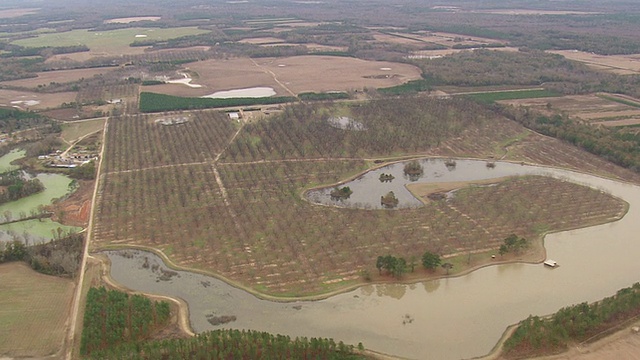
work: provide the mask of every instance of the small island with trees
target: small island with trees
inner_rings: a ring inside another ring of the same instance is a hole
[[[387,195],[381,196],[381,205],[385,207],[386,208],[394,208],[398,205],[399,201],[393,192],[394,191],[391,191],[386,194]]]
[[[423,175],[424,171],[424,169],[422,165],[416,160],[409,162],[404,166],[404,174],[409,177],[410,182],[411,181],[416,181]]]
[[[336,200],[339,199],[348,199],[351,195],[354,192],[350,189],[351,188],[346,186],[341,188],[337,187],[336,187],[332,190],[330,194],[331,198]]]
[[[391,174],[382,173],[381,175],[380,173],[379,180],[381,182],[390,182],[394,180],[396,178]]]

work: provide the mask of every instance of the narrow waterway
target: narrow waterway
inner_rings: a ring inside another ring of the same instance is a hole
[[[160,259],[153,254],[139,251],[128,251],[128,257],[121,252],[106,252],[112,262],[111,274],[114,280],[130,289],[182,298],[189,304],[191,324],[196,332],[225,327],[258,330],[297,336],[331,337],[354,345],[361,341],[366,348],[407,358],[422,359],[460,359],[485,355],[492,349],[506,328],[530,315],[545,315],[571,304],[596,301],[640,280],[640,262],[636,259],[640,251],[640,226],[638,210],[640,203],[640,187],[569,171],[502,163],[490,170],[483,161],[459,161],[455,171],[448,171],[442,162],[429,160],[430,168],[425,167],[426,178],[448,181],[476,180],[509,175],[540,174],[557,177],[604,190],[629,202],[631,210],[622,220],[608,224],[549,235],[545,240],[548,257],[557,261],[560,268],[549,269],[540,264],[514,264],[485,267],[464,276],[407,285],[370,285],[320,301],[310,302],[280,303],[262,300],[213,278],[188,272],[164,275],[160,269],[166,268]],[[224,325],[214,326],[207,321],[207,316],[235,315],[237,320]],[[359,181],[369,176],[378,181],[379,173],[388,173],[393,169],[383,168],[362,176]],[[393,191],[402,192],[403,184]],[[354,185],[354,195],[359,191]]]

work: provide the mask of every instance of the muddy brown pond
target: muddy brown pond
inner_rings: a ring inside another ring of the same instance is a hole
[[[112,262],[111,275],[115,281],[134,290],[180,298],[189,304],[191,326],[197,332],[221,328],[250,329],[293,336],[328,337],[354,345],[362,342],[367,349],[412,359],[458,359],[476,357],[489,353],[509,325],[516,323],[530,315],[546,315],[572,304],[599,300],[639,281],[640,227],[638,208],[640,204],[640,187],[571,171],[498,162],[492,170],[482,161],[457,161],[456,169],[447,169],[442,160],[423,160],[424,174],[418,181],[462,181],[530,174],[551,176],[600,189],[625,200],[631,205],[629,211],[622,220],[608,224],[549,235],[544,239],[548,257],[556,260],[561,267],[554,269],[545,268],[542,264],[510,264],[485,267],[464,276],[404,285],[369,285],[319,301],[281,303],[259,299],[212,277],[183,271],[171,272],[155,254],[134,250],[105,252]],[[350,187],[355,195],[365,188],[366,180],[377,186],[395,184],[393,188],[380,188],[370,192],[371,204],[365,205],[366,198],[350,198],[349,206],[379,207],[379,191],[395,191],[402,205],[407,179],[402,179],[403,164],[395,164],[368,173],[345,185]],[[332,202],[319,191],[310,193],[310,201]],[[395,179],[390,183],[380,183],[379,173],[394,173]],[[234,320],[223,324],[212,325],[221,320],[227,321]]]

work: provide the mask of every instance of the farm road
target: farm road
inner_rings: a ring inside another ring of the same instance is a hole
[[[271,71],[261,66],[252,58],[250,58],[254,65],[260,69],[264,72],[270,74],[276,83],[277,83],[293,96],[297,98],[297,95],[292,91],[284,84],[278,80],[276,74]]]
[[[84,279],[86,268],[87,259],[89,256],[89,245],[91,240],[94,217],[96,206],[96,201],[99,187],[101,171],[105,150],[105,141],[102,141],[95,182],[91,205],[89,220],[83,252],[82,260],[80,265],[79,276],[73,301],[68,333],[66,340],[66,354],[65,358],[69,360],[73,360],[73,355],[74,345],[77,339],[76,335],[80,334],[78,327],[78,319]],[[103,130],[103,139],[106,139],[106,135],[108,130],[108,118],[106,118]]]

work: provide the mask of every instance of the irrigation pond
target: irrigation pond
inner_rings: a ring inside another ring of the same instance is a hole
[[[507,264],[484,267],[463,276],[410,284],[367,285],[320,301],[278,302],[263,300],[212,277],[184,271],[172,271],[153,253],[135,250],[108,251],[113,279],[126,287],[134,290],[180,298],[189,304],[191,326],[197,332],[220,328],[251,329],[294,336],[329,337],[354,345],[361,342],[369,349],[411,359],[457,359],[477,357],[489,353],[509,325],[516,323],[530,315],[546,315],[572,304],[599,300],[639,281],[640,263],[636,258],[640,250],[639,232],[640,187],[571,171],[499,162],[491,169],[482,161],[457,161],[455,169],[447,168],[443,160],[423,160],[424,174],[415,182],[442,182],[480,180],[515,175],[538,175],[551,176],[602,190],[627,201],[631,205],[624,219],[612,223],[548,235],[545,240],[548,257],[557,261],[560,266],[554,270],[539,264]],[[403,177],[403,164],[399,163],[371,171],[352,181],[344,184],[353,190],[353,195],[345,201],[345,206],[380,207],[379,193],[394,191],[402,206],[422,206],[404,187],[412,180]],[[328,192],[330,188],[307,194],[312,201],[332,203]],[[380,173],[395,174],[392,182],[379,182]],[[236,316],[235,321],[217,325],[211,324],[226,316]]]
[[[31,216],[33,212],[37,212],[41,206],[48,205],[53,201],[66,195],[73,190],[70,186],[73,180],[65,175],[40,173],[35,176],[40,180],[45,187],[44,191],[25,197],[21,199],[0,205],[0,216],[4,217],[3,221],[7,220],[16,220],[22,217]],[[14,239],[25,241],[33,243],[51,240],[55,236],[72,231],[77,231],[81,228],[62,225],[49,219],[43,219],[41,220],[29,220],[0,225],[0,241],[10,241]],[[24,151],[13,151],[8,154],[0,158],[0,169],[5,162],[8,167],[10,162],[24,156]],[[16,167],[11,170],[18,169]]]

